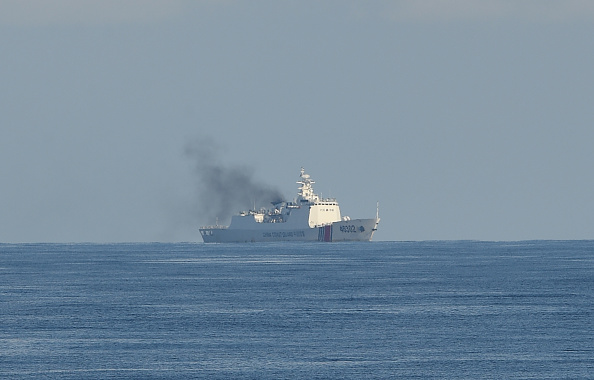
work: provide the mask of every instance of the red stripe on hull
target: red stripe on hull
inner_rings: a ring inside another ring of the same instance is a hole
[[[331,242],[332,240],[332,225],[328,225],[324,227],[324,242]]]

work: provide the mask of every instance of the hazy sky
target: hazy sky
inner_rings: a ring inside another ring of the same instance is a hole
[[[186,153],[194,147],[208,145],[218,165],[248,174],[251,182],[278,188],[288,198],[295,197],[300,166],[304,166],[316,181],[316,192],[339,199],[344,216],[373,217],[379,200],[381,222],[375,240],[475,239],[490,240],[553,239],[593,239],[594,231],[594,1],[490,0],[331,1],[123,0],[0,0],[0,242],[202,241],[196,227],[214,222],[206,219],[196,189],[200,184],[196,168],[203,156]]]

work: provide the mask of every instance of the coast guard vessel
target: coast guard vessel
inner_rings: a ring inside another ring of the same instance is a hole
[[[233,216],[229,226],[218,225],[199,227],[204,243],[243,242],[298,241],[318,241],[325,242],[348,241],[370,241],[380,221],[378,210],[375,218],[365,219],[351,219],[347,216],[342,216],[336,198],[322,198],[314,193],[313,186],[314,182],[302,167],[301,170],[297,198],[291,202],[282,201],[273,204],[273,208],[267,209],[245,211]]]

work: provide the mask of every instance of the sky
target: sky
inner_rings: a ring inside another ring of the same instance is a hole
[[[197,227],[214,223],[207,207],[222,193],[206,194],[204,166],[240,174],[247,186],[268,188],[294,199],[301,166],[315,179],[316,192],[338,199],[343,214],[355,218],[374,218],[378,201],[381,223],[373,240],[460,240],[594,239],[594,223],[594,5],[594,1],[492,0],[295,1],[167,0],[0,0],[0,242],[110,242],[201,241]]]

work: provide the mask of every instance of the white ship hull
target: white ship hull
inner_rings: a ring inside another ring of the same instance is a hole
[[[221,226],[203,227],[199,229],[205,243],[260,242],[293,241],[330,242],[353,241],[371,241],[371,240],[379,222],[379,218],[375,219],[355,219],[347,221],[335,222],[329,225],[311,228],[292,228],[288,229],[280,228],[265,228],[272,226],[262,225],[262,228],[246,229],[235,229]]]
[[[342,216],[338,202],[333,198],[322,198],[313,192],[313,180],[306,174],[302,167],[300,179],[297,183],[301,185],[296,199],[292,202],[276,202],[273,209],[266,209],[245,211],[233,216],[229,226],[207,226],[199,229],[205,243],[250,242],[303,241],[337,242],[342,241],[370,241],[377,228],[380,219],[378,211],[375,218],[367,219],[352,219],[347,216]]]

